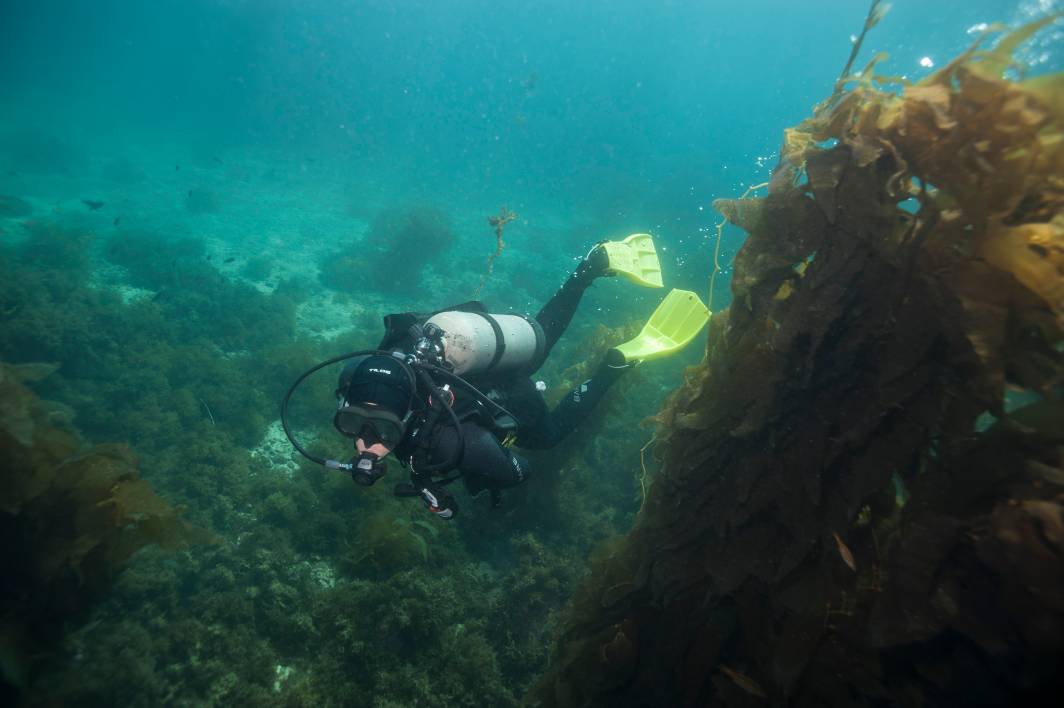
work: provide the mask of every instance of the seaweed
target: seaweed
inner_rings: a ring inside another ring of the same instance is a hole
[[[214,535],[181,519],[181,511],[158,497],[147,482],[139,478],[132,454],[125,447],[110,445],[85,446],[74,431],[60,426],[69,413],[65,407],[40,400],[25,384],[53,374],[55,367],[41,364],[14,366],[0,363],[0,453],[4,460],[0,514],[0,525],[5,541],[1,559],[4,570],[0,593],[4,610],[0,622],[4,682],[19,687],[30,684],[35,665],[55,647],[68,623],[78,621],[107,592],[130,557],[145,545],[155,544],[170,550],[214,541]]]
[[[186,342],[209,342],[229,351],[237,351],[289,341],[294,337],[295,323],[296,293],[289,288],[279,288],[267,297],[249,285],[229,280],[206,260],[204,243],[198,239],[187,238],[168,240],[151,233],[124,232],[107,239],[103,253],[108,260],[127,269],[131,284],[154,291],[150,306],[158,309],[161,316],[172,324],[177,339]]]
[[[101,590],[23,673],[26,705],[249,702],[255,704],[371,704],[375,700],[429,703],[444,699],[459,704],[476,695],[500,706],[514,703],[512,683],[529,681],[532,668],[516,659],[506,663],[514,672],[505,676],[483,619],[494,612],[494,589],[485,574],[473,572],[456,527],[439,526],[417,505],[395,501],[384,484],[364,494],[346,477],[303,463],[289,476],[254,457],[247,448],[258,444],[286,385],[333,344],[288,337],[288,323],[271,320],[270,309],[281,300],[238,287],[213,269],[196,241],[180,243],[148,233],[129,232],[103,243],[102,255],[126,270],[127,282],[151,289],[126,300],[93,282],[98,246],[91,233],[56,219],[38,223],[22,242],[0,248],[0,356],[20,362],[55,361],[60,367],[35,385],[42,395],[64,402],[46,407],[50,416],[77,416],[79,429],[91,440],[129,440],[158,495],[187,505],[185,519],[217,530],[227,543],[194,547],[178,555],[147,548],[131,557],[106,593]],[[331,429],[319,406],[331,399],[332,382],[324,375],[313,380],[293,406],[310,439]],[[374,546],[369,520],[377,513],[384,522],[383,544],[393,529],[401,536],[395,549]],[[20,672],[15,659],[26,655],[9,647],[18,627],[0,633],[5,671]],[[224,315],[262,327],[235,326],[222,335],[214,327],[212,306],[230,308]],[[185,296],[185,289],[209,292],[216,304]],[[379,650],[378,635],[384,645],[408,648],[399,657]],[[26,436],[25,420],[16,416],[4,423]],[[277,288],[289,303],[301,297],[298,288]],[[133,457],[122,448],[105,447],[117,461]],[[369,547],[374,557],[344,564]],[[17,698],[4,684],[0,699]],[[19,409],[4,405],[0,418]],[[427,674],[446,677],[429,684]]]
[[[487,261],[485,270],[476,289],[473,294],[473,300],[478,297],[486,281],[492,274],[495,260],[500,256],[505,246],[503,235],[506,224],[518,218],[518,214],[509,210],[503,205],[497,215],[488,217],[488,224],[492,227],[496,241],[495,251],[490,255]]]
[[[804,123],[786,131],[780,159],[764,199],[718,200],[717,209],[750,234],[735,262],[732,305],[711,321],[704,358],[658,414],[657,453],[662,464],[631,533],[601,549],[561,622],[551,667],[528,697],[540,705],[746,705],[762,699],[792,705],[1019,703],[1059,696],[1064,610],[1064,447],[1061,442],[1064,347],[1064,74],[1023,79],[1010,57],[1017,46],[1055,16],[1008,33],[992,51],[979,49],[985,39],[928,78],[913,84],[875,74],[878,57],[857,75],[846,69],[833,94]],[[1009,412],[1004,401],[1008,387],[1029,392],[1039,409]],[[865,30],[882,17],[874,2]],[[997,424],[979,425],[988,413]]]
[[[455,238],[448,215],[440,208],[428,205],[388,208],[377,214],[361,241],[347,244],[335,252],[325,254],[319,264],[322,284],[342,292],[362,293],[367,288],[380,292],[400,292],[417,282],[426,266],[437,261],[453,246]],[[397,277],[397,268],[401,269],[401,277]]]
[[[349,545],[348,554],[343,562],[353,570],[359,570],[366,564],[380,571],[391,571],[420,562],[426,564],[429,560],[429,540],[438,533],[435,528],[413,520],[403,513],[409,511],[409,507],[398,510],[391,508],[378,509],[364,516],[358,526],[357,532]]]

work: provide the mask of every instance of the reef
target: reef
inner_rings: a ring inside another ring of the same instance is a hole
[[[440,208],[429,205],[413,205],[385,209],[376,215],[360,241],[343,244],[339,250],[324,255],[320,262],[320,279],[324,285],[343,292],[362,293],[368,288],[376,292],[391,293],[402,292],[421,280],[422,271],[430,264],[439,264],[454,243],[455,238],[448,215]],[[401,276],[397,277],[397,268],[401,268]]]
[[[106,590],[65,621],[21,682],[20,705],[139,705],[190,704],[315,705],[514,705],[544,668],[555,615],[576,583],[592,544],[627,527],[637,507],[635,478],[623,471],[643,442],[630,434],[661,388],[646,386],[642,373],[626,379],[567,446],[534,462],[539,473],[526,486],[507,492],[502,510],[490,510],[485,499],[463,500],[463,511],[452,524],[440,524],[415,500],[393,498],[390,486],[406,477],[396,464],[382,483],[364,491],[346,476],[293,460],[290,447],[265,446],[280,398],[292,380],[310,365],[378,334],[352,330],[334,341],[295,336],[293,312],[306,287],[284,282],[268,295],[220,272],[200,241],[130,228],[102,237],[65,215],[52,215],[22,226],[24,238],[0,245],[0,359],[20,365],[54,361],[59,367],[32,385],[49,410],[75,417],[87,450],[95,442],[124,470],[135,456],[141,478],[190,522],[213,531],[220,543],[194,545],[176,554],[151,545],[129,557]],[[314,376],[291,402],[292,420],[312,448],[340,457],[351,451],[330,425],[335,377]],[[542,372],[557,394],[588,371],[567,365],[628,335],[599,328],[584,340],[579,322]],[[124,440],[130,450],[105,444]]]
[[[0,456],[4,461],[0,492],[0,532],[4,539],[0,560],[4,570],[0,584],[0,680],[0,697],[13,698],[16,690],[26,686],[36,664],[53,651],[69,622],[83,619],[90,607],[105,595],[130,557],[143,547],[153,543],[170,550],[214,541],[213,535],[184,521],[180,511],[157,496],[150,485],[139,477],[134,458],[128,448],[112,445],[88,446],[65,424],[71,412],[65,406],[41,400],[25,385],[52,374],[57,367],[43,364],[12,366],[0,362]]]
[[[131,232],[114,235],[105,242],[104,254],[107,260],[126,269],[131,285],[154,291],[149,306],[159,309],[164,317],[180,328],[179,341],[210,343],[229,351],[289,342],[294,336],[296,306],[303,296],[295,283],[282,282],[270,296],[264,296],[251,286],[229,280],[208,261],[203,240],[188,238],[168,240],[151,233]]]
[[[980,49],[986,39],[916,84],[876,73],[879,56],[859,73],[845,72],[834,93],[802,124],[788,130],[766,198],[717,201],[716,208],[750,235],[735,262],[732,305],[712,319],[704,358],[658,414],[657,452],[661,465],[631,533],[602,547],[563,617],[550,668],[525,700],[534,705],[658,706],[784,704],[796,706],[1029,704],[1060,697],[1064,633],[1064,91],[1064,74],[1027,77],[1012,57],[1017,47],[1055,16],[1004,35],[993,50]],[[865,30],[878,21],[875,2]]]

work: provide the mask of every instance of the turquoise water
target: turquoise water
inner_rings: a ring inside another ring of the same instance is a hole
[[[82,210],[81,197],[110,202],[90,223],[103,230],[117,214],[127,223],[204,237],[235,248],[282,250],[272,236],[290,245],[359,234],[352,207],[369,215],[381,204],[423,197],[447,205],[469,247],[448,261],[449,278],[459,278],[490,246],[490,234],[476,224],[505,203],[523,216],[499,275],[522,265],[545,269],[521,305],[548,295],[587,241],[610,234],[652,229],[669,248],[675,284],[696,287],[705,277],[709,201],[763,180],[773,166],[781,129],[803,118],[834,80],[867,8],[853,0],[829,0],[816,3],[752,2],[736,7],[712,3],[529,3],[46,2],[4,4],[0,104],[10,148],[21,154],[34,139],[69,155],[29,155],[0,181],[3,191],[31,198],[44,209]],[[927,73],[920,59],[946,60],[971,42],[970,27],[998,20],[1016,23],[1048,3],[994,1],[897,3],[863,52],[887,51],[892,71],[914,77]],[[216,223],[189,223],[181,195],[198,186],[219,191],[226,208]],[[144,176],[136,189],[107,179],[106,167],[123,159]]]
[[[28,661],[5,658],[5,686],[29,703],[63,699],[85,705],[231,704],[508,705],[517,701],[547,660],[551,627],[596,543],[628,529],[642,499],[640,453],[653,431],[641,426],[701,355],[699,343],[628,380],[564,449],[532,457],[538,473],[496,510],[459,494],[462,512],[449,527],[381,488],[403,477],[394,465],[386,484],[366,491],[294,458],[275,418],[279,397],[298,372],[323,357],[376,343],[384,313],[438,308],[473,296],[497,243],[487,218],[504,206],[518,213],[480,296],[493,311],[534,313],[596,241],[643,231],[655,235],[667,285],[696,291],[717,311],[729,303],[728,266],[743,239],[739,229],[725,228],[715,291],[707,293],[718,219],[710,203],[767,180],[777,160],[781,134],[829,94],[868,9],[854,0],[618,3],[169,1],[7,1],[0,6],[0,358],[8,363],[55,362],[57,371],[33,386],[43,397],[66,405],[86,443],[126,442],[159,494],[220,542],[172,554],[149,548]],[[870,35],[856,65],[882,50],[891,56],[883,71],[919,79],[968,47],[982,23],[1020,24],[1062,7],[1059,1],[898,2]],[[569,367],[593,360],[651,313],[662,294],[615,279],[592,287],[566,337],[540,374],[553,396],[587,374]],[[317,450],[346,454],[330,427],[333,380],[323,373],[295,402],[295,425]],[[1052,28],[1024,51],[1037,70],[1060,69],[1060,29]],[[414,213],[422,228],[400,246],[383,215]]]

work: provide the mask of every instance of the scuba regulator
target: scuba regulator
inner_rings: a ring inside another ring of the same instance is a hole
[[[377,482],[387,471],[387,465],[380,457],[373,453],[367,451],[360,454],[351,471],[352,478],[355,483],[365,487],[371,486]]]

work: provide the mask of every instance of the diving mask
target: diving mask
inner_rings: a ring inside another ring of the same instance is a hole
[[[334,417],[334,427],[342,434],[350,438],[362,438],[368,444],[378,441],[390,449],[395,447],[402,439],[406,426],[406,419],[401,419],[392,412],[371,403],[351,404],[345,400],[341,400]]]

